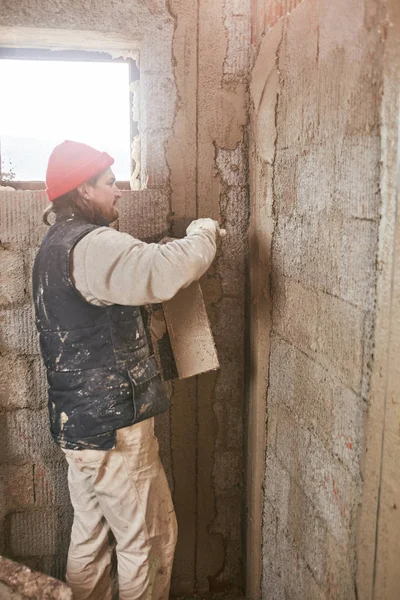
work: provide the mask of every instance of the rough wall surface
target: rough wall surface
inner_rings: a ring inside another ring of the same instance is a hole
[[[250,27],[250,3],[246,0],[188,2],[184,0],[171,0],[168,4],[176,25],[173,47],[179,101],[174,123],[174,134],[167,146],[168,165],[171,171],[171,207],[175,217],[173,235],[182,235],[185,222],[192,216],[212,216],[220,219],[228,231],[228,237],[221,245],[217,260],[202,284],[222,369],[217,373],[175,384],[172,411],[172,463],[176,469],[174,480],[176,505],[178,520],[181,524],[181,542],[177,550],[175,577],[183,590],[214,591],[226,588],[227,584],[241,586],[241,520],[236,520],[241,511],[243,490],[243,449],[244,343],[246,237],[248,212],[247,189],[247,152],[244,128],[247,119],[246,100],[246,74],[248,70]],[[187,474],[184,478],[178,476],[179,472]]]
[[[72,591],[66,584],[46,575],[33,571],[27,567],[10,560],[0,557],[0,600],[72,600]]]
[[[252,118],[252,209],[265,220],[251,229],[257,239],[255,275],[258,281],[255,318],[266,318],[265,327],[271,327],[270,362],[267,395],[267,444],[264,487],[262,597],[277,600],[330,598],[348,600],[355,597],[355,541],[357,512],[362,490],[360,460],[366,411],[369,397],[369,371],[373,330],[380,191],[380,109],[383,38],[383,20],[380,3],[363,0],[304,0],[300,2],[255,2],[257,14],[265,14],[265,34],[261,41],[258,20],[252,30],[255,43],[260,42],[251,80]],[[268,287],[268,262],[265,257],[271,251],[271,315],[256,312],[264,289]],[[268,341],[262,338],[261,333],[254,329],[255,347],[268,348]]]
[[[400,482],[398,466],[400,461],[400,413],[399,409],[400,353],[400,271],[399,267],[400,247],[400,217],[398,209],[400,198],[400,147],[399,126],[400,104],[400,4],[395,0],[386,3],[387,15],[387,30],[383,72],[382,129],[382,205],[379,235],[377,302],[377,316],[370,399],[366,429],[365,452],[362,463],[363,491],[361,514],[358,531],[357,558],[357,587],[359,600],[394,600],[398,598],[400,587],[400,573],[397,560],[400,550]]]
[[[39,355],[30,298],[30,274],[33,258],[45,228],[40,225],[40,214],[45,202],[31,194],[22,194],[0,192],[1,250],[1,404],[0,422],[1,432],[1,460],[0,471],[1,493],[1,542],[0,553],[20,560],[32,568],[49,573],[58,578],[62,575],[71,518],[66,483],[66,470],[62,454],[53,444],[47,427],[45,376]]]
[[[126,195],[120,229],[146,238],[161,234],[184,235],[184,227],[194,216],[220,217],[228,231],[228,242],[222,242],[216,262],[202,284],[222,369],[217,373],[174,383],[171,387],[171,410],[157,424],[163,462],[172,488],[180,530],[172,583],[173,594],[215,591],[240,587],[242,579],[241,519],[243,487],[243,452],[244,342],[246,235],[248,215],[246,123],[247,74],[250,55],[250,1],[119,1],[110,5],[99,0],[88,2],[45,1],[24,2],[2,3],[2,26],[10,28],[41,28],[43,43],[48,45],[54,29],[92,31],[105,38],[109,35],[140,42],[140,102],[141,178],[150,207],[137,214],[139,197]],[[58,577],[63,573],[71,515],[66,488],[64,463],[48,436],[45,403],[44,376],[40,366],[30,304],[28,280],[29,267],[43,231],[39,224],[43,202],[17,192],[13,199],[0,193],[2,236],[2,276],[7,281],[1,299],[3,313],[1,350],[2,372],[1,420],[4,431],[1,438],[4,449],[1,469],[7,500],[1,503],[3,523],[2,540],[4,551]],[[23,198],[32,198],[27,211]]]

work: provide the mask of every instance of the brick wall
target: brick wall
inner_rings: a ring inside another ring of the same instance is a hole
[[[33,259],[46,228],[41,223],[41,214],[47,202],[43,193],[0,191],[1,328],[0,349],[1,354],[0,397],[0,473],[1,553],[20,560],[36,569],[60,576],[67,548],[69,527],[71,522],[71,511],[65,486],[66,478],[65,462],[61,453],[53,443],[48,430],[45,376],[40,357],[32,307],[30,276]]]
[[[380,196],[379,191],[380,140],[379,135],[379,95],[382,42],[378,33],[381,14],[369,1],[331,2],[324,0],[305,0],[278,13],[284,3],[269,3],[266,19],[266,34],[259,47],[252,80],[252,114],[254,206],[259,215],[270,220],[273,233],[270,243],[271,306],[272,312],[269,375],[267,394],[267,447],[264,488],[262,597],[267,599],[350,600],[355,594],[355,542],[357,511],[362,489],[360,462],[369,389],[369,365],[373,327]],[[268,283],[269,272],[258,274]]]

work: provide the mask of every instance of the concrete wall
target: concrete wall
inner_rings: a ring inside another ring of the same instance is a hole
[[[357,587],[360,600],[394,600],[398,598],[400,587],[400,573],[397,560],[400,550],[400,521],[398,509],[400,505],[400,480],[398,467],[400,460],[400,427],[399,396],[400,375],[399,368],[400,342],[399,263],[400,255],[399,232],[400,170],[400,138],[399,134],[400,92],[400,4],[395,0],[387,3],[387,26],[383,73],[383,92],[381,117],[382,157],[382,178],[381,183],[382,201],[378,259],[379,267],[376,304],[377,316],[368,418],[366,423],[365,452],[362,463],[363,493],[357,540]]]
[[[357,514],[362,492],[360,467],[366,412],[370,398],[370,373],[375,316],[376,261],[381,198],[380,183],[381,140],[380,135],[380,111],[385,19],[380,2],[365,0],[308,0],[264,3],[255,1],[253,35],[257,53],[251,81],[251,175],[253,318],[251,323],[253,360],[257,377],[251,384],[251,413],[256,414],[267,398],[267,428],[262,535],[262,597],[270,599],[355,599]],[[270,356],[269,366],[260,367],[260,357]]]
[[[145,200],[157,207],[135,214],[139,196],[126,196],[121,229],[144,235],[163,234],[168,226],[174,236],[184,235],[184,225],[197,216],[220,217],[228,231],[228,242],[222,243],[218,257],[203,285],[221,363],[221,372],[172,384],[171,411],[157,422],[163,460],[172,487],[180,531],[173,577],[173,593],[229,589],[242,585],[241,519],[243,486],[243,438],[245,278],[248,216],[246,121],[247,76],[250,53],[250,1],[207,0],[190,3],[185,0],[104,3],[100,0],[88,2],[21,1],[3,4],[0,40],[23,47],[25,38],[37,45],[68,45],[68,41],[86,40],[96,49],[116,47],[121,36],[121,48],[140,47],[140,98],[141,182],[149,188]],[[1,222],[2,326],[1,357],[1,475],[5,493],[1,502],[3,552],[57,576],[62,576],[71,515],[66,492],[65,465],[47,433],[44,378],[40,365],[30,303],[28,278],[32,258],[41,236],[40,213],[44,200],[40,194],[0,193]]]
[[[36,337],[30,300],[30,280],[29,276],[35,251],[45,227],[40,225],[40,212],[45,203],[35,196],[27,198],[25,193],[0,192],[1,262],[1,410],[0,418],[1,436],[1,463],[0,467],[1,495],[1,544],[0,553],[24,561],[27,565],[58,577],[62,574],[71,522],[71,515],[66,486],[66,469],[62,454],[52,443],[47,427],[46,390],[45,376],[39,356],[38,342]]]

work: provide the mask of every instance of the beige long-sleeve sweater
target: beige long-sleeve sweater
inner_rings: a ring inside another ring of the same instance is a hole
[[[71,276],[76,288],[89,303],[100,306],[115,304],[139,306],[144,304],[159,303],[170,299],[182,288],[186,287],[205,273],[213,261],[216,251],[216,228],[207,223],[202,227],[188,229],[188,234],[185,238],[164,244],[145,243],[129,235],[107,227],[101,227],[89,233],[75,246],[72,255]]]

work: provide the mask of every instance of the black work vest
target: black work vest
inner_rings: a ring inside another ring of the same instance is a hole
[[[70,256],[75,244],[98,226],[73,216],[58,218],[44,238],[33,267],[33,292],[37,327],[39,332],[42,357],[47,370],[50,426],[54,440],[62,447],[72,449],[109,449],[115,446],[116,430],[146,419],[167,409],[167,399],[165,389],[158,372],[154,356],[150,356],[148,343],[139,307],[116,305],[100,307],[88,303],[75,288],[70,277]],[[135,281],[127,281],[125,285],[135,285]]]

